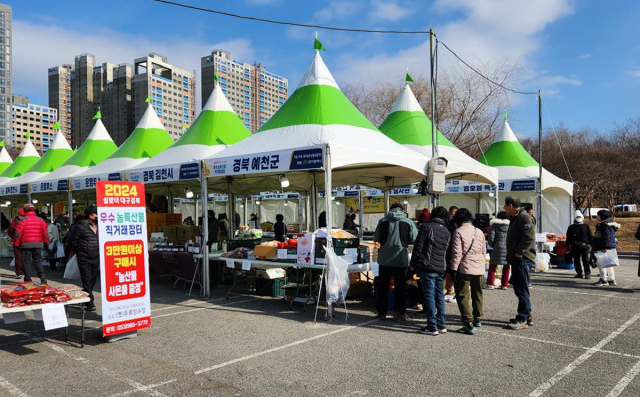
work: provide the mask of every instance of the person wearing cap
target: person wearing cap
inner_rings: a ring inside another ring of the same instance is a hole
[[[593,239],[592,232],[589,226],[584,223],[584,216],[580,211],[576,210],[574,214],[574,223],[568,227],[566,234],[567,237],[566,244],[567,249],[571,251],[572,257],[577,275],[573,278],[581,278],[590,279],[589,253],[589,249]]]
[[[375,231],[375,242],[380,244],[378,255],[379,270],[378,283],[378,293],[376,305],[379,319],[386,319],[388,308],[388,296],[390,280],[394,279],[395,290],[394,295],[394,321],[400,321],[407,320],[406,311],[406,281],[409,262],[408,245],[414,243],[418,233],[416,226],[405,214],[403,205],[399,203],[394,203],[385,217],[379,221]]]
[[[20,209],[17,216],[12,220],[9,226],[8,233],[9,236],[12,240],[12,244],[14,253],[15,273],[16,274],[15,278],[19,279],[24,277],[24,272],[22,260],[22,252],[21,254],[17,230],[18,224],[22,222],[25,218],[25,213],[23,209]]]
[[[85,208],[85,218],[78,223],[70,239],[69,244],[70,248],[76,253],[80,275],[83,286],[83,290],[89,294],[90,301],[86,305],[86,309],[90,311],[96,311],[93,292],[100,274],[100,259],[99,255],[100,249],[99,245],[97,208],[93,206]]]
[[[616,233],[621,226],[611,218],[611,212],[607,210],[600,210],[597,214],[597,222],[591,245],[592,247],[592,251],[607,252],[607,250],[616,249],[617,247]],[[607,285],[616,286],[617,284],[613,267],[607,268],[602,268],[599,263],[599,269],[600,277],[599,281],[593,284],[596,286],[605,286]]]
[[[41,252],[45,244],[49,244],[49,238],[47,234],[47,225],[41,218],[36,215],[34,204],[26,204],[24,207],[25,219],[18,224],[16,230],[18,241],[22,255],[22,262],[24,270],[24,281],[32,281],[30,274],[31,266],[34,266],[42,284],[47,284],[47,282],[42,264],[42,259]]]

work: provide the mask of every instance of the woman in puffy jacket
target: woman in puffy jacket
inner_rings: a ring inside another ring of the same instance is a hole
[[[488,238],[488,244],[493,249],[490,256],[490,262],[487,281],[486,282],[486,288],[490,290],[495,289],[495,274],[498,265],[503,265],[500,290],[507,290],[510,273],[510,266],[507,262],[507,234],[510,222],[507,213],[503,211],[498,213],[496,218],[490,221],[491,227]]]
[[[600,210],[597,214],[597,220],[598,222],[595,228],[595,232],[593,236],[591,245],[593,251],[607,252],[607,250],[616,249],[617,245],[616,232],[622,226],[611,218],[611,212],[607,210]],[[605,286],[607,285],[616,286],[617,284],[613,267],[607,268],[602,268],[599,264],[600,276],[600,280],[593,285],[598,286]]]
[[[473,215],[465,208],[461,208],[455,213],[454,220],[458,226],[453,235],[451,256],[450,271],[454,272],[454,279],[456,299],[461,316],[463,326],[458,332],[470,335],[476,334],[474,327],[481,327],[482,307],[483,300],[482,291],[483,279],[485,267],[486,243],[484,233],[473,225]]]

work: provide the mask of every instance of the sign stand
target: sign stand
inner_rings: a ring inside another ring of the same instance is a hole
[[[106,342],[110,343],[125,339],[132,339],[138,336],[138,334],[137,330],[133,331],[132,331],[114,335],[108,336],[105,337]]]

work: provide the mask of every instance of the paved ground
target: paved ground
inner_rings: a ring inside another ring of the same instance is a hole
[[[485,322],[475,337],[452,333],[436,337],[423,336],[415,332],[425,321],[416,318],[404,324],[373,320],[372,299],[349,302],[351,316],[346,324],[341,311],[335,323],[312,323],[313,312],[289,311],[283,301],[243,294],[224,299],[225,290],[218,288],[211,300],[191,299],[181,290],[174,291],[168,281],[154,281],[152,292],[152,328],[141,331],[137,338],[109,344],[103,342],[98,331],[92,332],[84,349],[63,343],[61,330],[44,332],[42,324],[30,318],[27,322],[0,327],[0,396],[245,396],[588,396],[640,396],[640,304],[640,280],[637,276],[637,260],[626,260],[618,271],[619,287],[593,287],[585,280],[574,280],[570,271],[553,270],[549,273],[534,275],[532,294],[536,326],[522,331],[510,331],[503,328],[507,320],[514,315],[516,300],[512,291],[485,291]],[[459,319],[456,305],[447,304],[448,322],[453,327]],[[9,275],[8,260],[1,260],[0,275]],[[100,327],[100,317],[92,313],[90,327]],[[52,283],[63,281],[59,276],[51,275]],[[72,319],[76,332],[79,320]]]

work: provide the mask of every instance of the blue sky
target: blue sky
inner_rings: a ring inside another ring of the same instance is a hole
[[[516,63],[520,69],[513,87],[528,91],[540,89],[553,122],[575,128],[588,127],[608,132],[615,123],[640,115],[640,28],[636,18],[640,13],[640,2],[618,1],[615,6],[594,0],[433,0],[345,0],[335,1],[249,0],[225,1],[179,0],[193,5],[267,18],[340,26],[377,29],[422,30],[433,28],[440,39],[476,66]],[[99,62],[133,63],[133,59],[154,51],[167,56],[171,64],[200,73],[200,58],[216,48],[228,49],[236,60],[262,63],[271,71],[289,78],[291,94],[311,60],[314,30],[251,22],[183,9],[144,0],[98,2],[78,0],[56,1],[7,1],[14,9],[13,57],[14,92],[27,95],[33,103],[47,104],[47,68],[72,61],[75,54],[93,53]],[[318,31],[320,39],[328,50],[321,55],[339,83],[364,81],[371,85],[381,81],[402,82],[406,67],[415,75],[428,73],[428,37]],[[529,136],[537,133],[537,104],[534,97],[509,95],[511,125],[520,135]],[[442,50],[440,73],[453,73],[461,66]],[[546,112],[543,122],[550,125]]]

